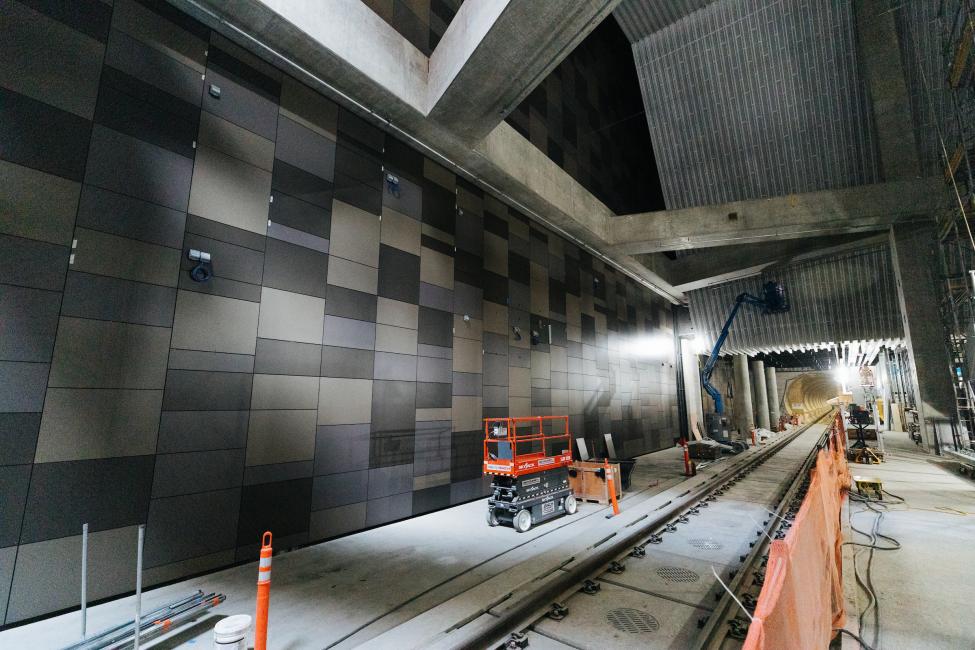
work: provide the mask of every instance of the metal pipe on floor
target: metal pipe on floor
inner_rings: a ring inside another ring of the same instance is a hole
[[[85,523],[82,530],[82,547],[81,570],[81,638],[83,641],[86,637],[87,605],[87,562],[88,540],[89,524]]]
[[[136,606],[136,611],[134,623],[134,635],[133,646],[134,650],[139,650],[140,643],[141,621],[141,602],[142,582],[143,552],[145,532],[145,524],[139,526],[138,532],[137,553],[136,584],[135,602]]]

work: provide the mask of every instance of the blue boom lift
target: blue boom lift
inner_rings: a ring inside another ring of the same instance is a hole
[[[746,292],[737,296],[736,300],[708,359],[701,372],[702,387],[714,401],[715,413],[708,423],[708,435],[717,442],[731,447],[736,454],[747,448],[747,444],[724,437],[721,425],[724,414],[724,402],[720,391],[709,383],[722,347],[729,333],[730,328],[742,305],[750,304],[761,308],[764,314],[786,313],[790,308],[784,286],[780,283],[770,281],[763,284],[763,297],[757,297]]]

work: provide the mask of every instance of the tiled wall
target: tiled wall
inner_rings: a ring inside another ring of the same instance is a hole
[[[433,52],[464,0],[361,0],[373,11],[418,49],[428,56]]]
[[[7,624],[77,605],[81,524],[91,524],[89,598],[104,598],[133,588],[136,527],[146,522],[145,579],[149,585],[255,557],[260,531],[273,529],[276,549],[304,544],[480,497],[487,487],[480,474],[482,416],[570,413],[574,433],[594,438],[611,430],[630,455],[670,444],[677,423],[670,305],[449,172],[157,0],[8,2],[4,3],[0,44],[0,609]],[[215,277],[202,285],[189,278],[189,248],[211,252]],[[384,167],[401,179],[395,192],[384,180]]]
[[[616,21],[611,17],[605,20],[542,81],[523,102],[508,115],[506,121],[618,215],[664,209],[664,202],[631,47]]]

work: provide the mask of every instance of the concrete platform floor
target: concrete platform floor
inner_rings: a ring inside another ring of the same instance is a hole
[[[883,435],[888,457],[882,465],[850,465],[852,474],[880,478],[886,490],[905,499],[905,504],[889,505],[879,531],[898,540],[903,548],[896,551],[874,551],[871,577],[879,597],[880,626],[876,644],[872,612],[867,615],[861,635],[876,650],[954,649],[975,648],[975,620],[970,613],[975,595],[975,481],[958,473],[958,463],[920,451],[905,433],[889,432]],[[862,531],[870,532],[876,516],[861,504],[851,501],[849,511],[852,524]],[[867,548],[855,547],[856,564],[861,575],[866,575]],[[855,597],[861,609],[870,602],[862,588]],[[854,533],[854,542],[869,542],[866,536]],[[857,648],[858,643],[844,640],[843,646]]]
[[[353,647],[521,562],[553,548],[604,518],[606,507],[581,503],[578,513],[539,525],[522,535],[507,527],[490,528],[485,524],[484,499],[274,556],[268,646],[277,650],[306,648]],[[149,590],[143,594],[143,611],[148,611],[199,590],[225,593],[227,601],[181,630],[142,645],[148,648],[210,648],[214,624],[223,616],[254,613],[257,570],[255,562]],[[634,469],[631,487],[620,504],[625,509],[684,480],[681,449],[671,448],[641,457]],[[75,612],[0,632],[0,648],[59,648],[78,641],[80,614]],[[135,609],[132,595],[88,608],[88,631],[96,632],[131,618]],[[721,470],[722,460],[700,470],[702,475]],[[75,591],[76,584],[64,587]]]

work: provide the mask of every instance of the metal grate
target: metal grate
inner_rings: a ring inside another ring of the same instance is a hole
[[[608,621],[616,628],[622,631],[632,634],[636,634],[654,632],[659,629],[659,623],[655,618],[646,612],[641,610],[630,608],[617,608],[607,612],[606,616]]]
[[[706,550],[718,550],[723,548],[723,545],[718,541],[708,538],[701,538],[697,539],[691,539],[687,542],[696,548]]]
[[[700,576],[696,572],[680,567],[661,567],[655,570],[659,576],[668,582],[683,583],[690,583],[698,581]]]

